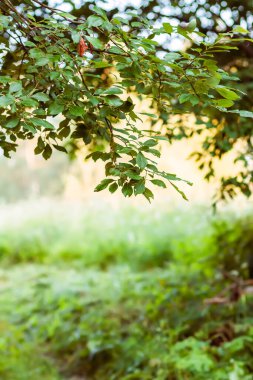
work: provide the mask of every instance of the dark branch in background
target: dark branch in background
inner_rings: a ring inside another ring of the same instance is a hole
[[[37,0],[31,0],[35,3],[36,3],[42,7],[49,10],[53,13],[59,13],[61,17],[68,21],[72,23],[78,24],[82,23],[82,21],[78,21],[71,19],[70,19],[62,14],[63,12],[56,8],[51,7]]]

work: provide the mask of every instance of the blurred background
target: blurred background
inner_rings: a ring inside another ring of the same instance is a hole
[[[236,147],[215,162],[216,176],[209,183],[203,179],[203,174],[189,155],[200,147],[201,141],[198,136],[188,140],[162,144],[160,167],[194,183],[183,187],[189,201],[185,201],[171,189],[154,189],[155,200],[150,204],[140,197],[128,199],[117,193],[112,195],[106,191],[94,194],[94,188],[103,177],[103,166],[84,159],[89,151],[81,150],[75,159],[70,160],[64,153],[55,152],[49,161],[33,154],[34,142],[23,142],[10,160],[0,155],[0,351],[0,380],[131,380],[189,380],[248,380],[253,379],[253,228],[252,199],[239,196],[227,204],[220,204],[215,215],[212,209],[212,201],[221,177],[239,171],[234,162]],[[162,0],[114,1],[51,1],[47,3],[69,12],[87,17],[91,12],[92,3],[102,7],[111,15],[137,8],[142,15],[159,22],[168,21],[175,25],[197,18],[201,30],[206,33],[225,31],[238,24],[250,29],[253,21],[253,1],[166,1]],[[240,46],[240,54],[248,61],[248,65],[239,71],[248,95],[252,93],[252,68],[253,47]],[[173,40],[168,45],[172,51],[182,46]],[[249,95],[248,108],[252,106],[253,97]],[[194,124],[194,117],[190,117],[186,123]],[[220,58],[226,62],[229,58],[225,56]]]

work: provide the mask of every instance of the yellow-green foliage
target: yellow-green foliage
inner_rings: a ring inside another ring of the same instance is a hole
[[[85,211],[67,210],[61,207],[52,214],[43,206],[43,212],[32,208],[38,217],[24,215],[22,222],[9,226],[7,217],[1,226],[1,247],[3,268],[0,273],[1,288],[0,299],[1,316],[0,321],[0,378],[6,380],[68,380],[72,379],[107,380],[168,380],[204,380],[208,379],[219,380],[236,379],[251,380],[253,373],[252,357],[253,347],[253,300],[251,295],[242,297],[238,302],[222,305],[205,305],[204,300],[216,295],[230,283],[221,276],[221,270],[225,269],[227,250],[221,251],[223,238],[229,230],[228,245],[232,250],[235,242],[237,249],[236,254],[241,255],[239,242],[249,238],[249,232],[245,233],[245,225],[249,229],[249,219],[239,221],[234,217],[212,216],[202,209],[196,209],[188,212],[163,210],[152,213],[137,209],[114,210],[109,216],[98,206],[91,215],[88,206]],[[222,343],[217,345],[214,336],[218,336]],[[215,264],[215,257],[219,258]]]

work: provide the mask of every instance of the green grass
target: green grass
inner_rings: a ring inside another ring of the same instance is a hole
[[[204,300],[214,296],[231,283],[221,275],[225,271],[236,276],[248,276],[246,264],[253,238],[250,214],[239,216],[229,212],[215,217],[204,208],[192,209],[187,211],[159,209],[146,210],[135,208],[115,210],[102,206],[77,207],[55,206],[53,212],[51,206],[42,205],[24,213],[17,209],[6,208],[5,215],[0,222],[0,249],[2,264],[0,275],[0,351],[0,379],[7,380],[168,380],[253,380],[253,298],[250,294],[242,297],[236,302],[223,305],[206,305]]]
[[[14,264],[27,262],[59,265],[69,263],[80,268],[94,267],[104,269],[111,266],[123,264],[129,266],[134,270],[143,270],[155,267],[164,267],[174,256],[183,257],[190,265],[193,255],[199,259],[203,254],[203,250],[210,249],[209,239],[212,232],[208,221],[212,219],[212,214],[201,209],[191,210],[186,213],[179,210],[164,210],[160,208],[150,207],[146,209],[132,207],[120,209],[113,209],[109,206],[83,206],[78,204],[75,208],[63,204],[56,207],[50,204],[46,204],[39,207],[32,204],[20,209],[16,209],[8,216],[8,207],[5,212],[6,217],[0,226],[0,260],[6,264]]]

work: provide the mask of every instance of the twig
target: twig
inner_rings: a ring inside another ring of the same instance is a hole
[[[64,13],[64,12],[56,8],[51,7],[37,0],[31,0],[34,2],[38,4],[42,7],[47,9],[54,13],[60,13],[60,15],[59,16],[63,18],[72,23],[81,24],[84,22],[82,21],[76,21],[69,18],[63,15],[62,13]]]

